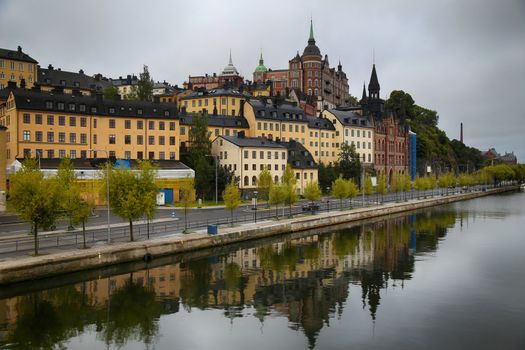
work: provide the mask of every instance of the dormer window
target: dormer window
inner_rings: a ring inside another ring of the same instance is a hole
[[[116,113],[115,112],[115,108],[114,107],[110,107],[109,109],[109,113],[112,114]]]
[[[46,109],[52,109],[53,107],[53,102],[51,101],[46,101]]]
[[[80,105],[79,106],[79,111],[81,112],[85,112],[86,110],[86,105],[82,104]]]
[[[65,107],[63,102],[58,102],[57,107],[58,110],[64,110],[64,106]]]
[[[70,103],[68,107],[69,107],[69,111],[75,111],[75,105],[76,104]]]
[[[143,110],[139,108],[138,110],[137,108],[137,113],[138,115],[142,115],[143,114]]]
[[[97,113],[97,108],[95,107],[91,107],[91,113]]]
[[[64,80],[60,80],[60,84],[61,86],[65,86],[66,85],[66,81]]]
[[[80,87],[80,83],[76,81],[73,83],[74,87]]]
[[[167,111],[164,111],[164,115],[165,117],[169,117],[169,111],[165,110]]]

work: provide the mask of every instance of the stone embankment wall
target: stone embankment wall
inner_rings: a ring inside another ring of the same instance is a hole
[[[198,231],[183,236],[179,235],[166,236],[161,238],[145,241],[124,243],[84,250],[78,250],[41,256],[16,259],[0,264],[0,284],[6,284],[37,279],[73,272],[107,266],[126,262],[142,260],[148,254],[153,258],[171,254],[213,247],[286,233],[291,233],[335,225],[434,206],[480,197],[497,193],[516,190],[516,186],[490,190],[486,192],[477,192],[438,197],[399,203],[392,203],[376,206],[345,211],[324,212],[316,215],[309,215],[277,221],[269,221],[233,227],[225,227],[220,229],[220,234],[211,236],[206,234],[205,230]]]

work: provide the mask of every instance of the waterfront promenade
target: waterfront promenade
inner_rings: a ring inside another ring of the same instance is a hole
[[[392,202],[349,210],[334,210],[313,215],[308,214],[280,220],[264,219],[254,222],[237,224],[233,226],[227,224],[219,226],[219,235],[208,235],[205,229],[197,229],[188,234],[184,234],[176,232],[166,234],[161,237],[145,241],[131,242],[120,242],[107,245],[95,245],[88,249],[70,249],[34,257],[18,256],[0,263],[0,284],[4,284],[46,277],[64,273],[100,267],[126,262],[147,259],[153,259],[160,256],[217,246],[291,232],[301,231],[334,225],[438,205],[509,191],[516,190],[517,186],[509,186],[481,191],[477,191],[398,202]]]

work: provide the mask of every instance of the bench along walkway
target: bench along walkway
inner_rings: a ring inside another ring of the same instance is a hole
[[[475,198],[497,193],[516,190],[518,186],[509,186],[489,190],[485,192],[475,192],[458,194],[422,199],[415,199],[399,203],[394,202],[349,210],[325,212],[313,215],[308,214],[288,219],[259,221],[255,223],[246,223],[235,226],[223,225],[219,227],[219,235],[208,235],[205,229],[197,230],[189,234],[173,233],[158,238],[145,241],[118,243],[94,247],[84,250],[77,249],[33,257],[21,257],[0,263],[0,284],[5,284],[47,277],[60,274],[106,266],[119,263],[154,258],[159,256],[218,246],[248,240],[261,238],[284,233],[301,231],[381,216]]]

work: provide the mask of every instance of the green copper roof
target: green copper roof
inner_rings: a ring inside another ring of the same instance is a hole
[[[310,34],[309,37],[309,41],[311,40],[315,41],[314,37],[313,28],[313,22],[311,18]]]
[[[266,72],[267,70],[267,69],[264,65],[264,61],[262,56],[262,52],[261,52],[259,61],[259,65],[256,67],[255,72]]]

